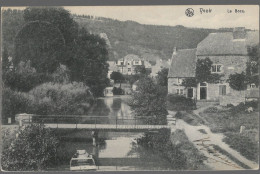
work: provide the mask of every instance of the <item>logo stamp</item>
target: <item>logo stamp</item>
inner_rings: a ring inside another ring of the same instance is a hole
[[[192,8],[188,8],[188,10],[187,8],[185,12],[186,16],[191,17],[194,15],[194,10]]]

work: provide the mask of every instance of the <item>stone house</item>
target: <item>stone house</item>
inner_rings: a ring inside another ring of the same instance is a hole
[[[144,61],[143,61],[136,55],[130,54],[124,57],[125,58],[119,59],[116,63],[116,64],[118,68],[118,72],[120,72],[125,75],[131,75],[136,74],[135,67],[137,66],[144,65]]]
[[[181,78],[182,73],[185,74],[191,70],[188,68],[195,68],[197,58],[198,59],[202,59],[209,58],[213,63],[211,71],[213,73],[222,74],[223,76],[220,82],[216,84],[205,83],[201,83],[197,85],[196,100],[210,100],[219,101],[222,103],[228,104],[230,103],[235,104],[245,100],[246,91],[238,91],[231,89],[227,81],[230,74],[245,72],[246,68],[246,64],[249,59],[247,47],[255,45],[259,43],[259,39],[258,32],[254,31],[247,31],[242,27],[238,28],[234,28],[233,32],[211,33],[203,40],[197,45],[197,50],[193,52],[192,56],[184,51],[180,50],[172,60],[172,64],[177,63],[177,65],[172,65],[169,72],[168,81],[170,86],[168,86],[169,92],[171,94],[176,87],[172,87],[171,85],[174,78]],[[193,67],[186,62],[193,62]],[[179,68],[175,71],[174,68]],[[181,61],[179,59],[185,59]]]
[[[168,93],[174,94],[183,95],[190,98],[196,98],[196,88],[185,88],[182,84],[183,80],[188,78],[192,78],[195,77],[196,61],[196,49],[184,49],[182,50],[174,51],[172,58],[171,65],[169,69],[168,78]]]

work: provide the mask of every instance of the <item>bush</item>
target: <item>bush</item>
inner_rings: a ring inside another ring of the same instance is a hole
[[[4,124],[6,124],[9,116],[10,117],[11,117],[13,123],[15,119],[15,114],[20,113],[25,113],[29,111],[31,102],[28,98],[26,94],[24,93],[14,91],[10,90],[12,89],[6,88],[3,90],[2,107],[2,120]]]
[[[217,107],[210,107],[205,110],[204,109],[204,113],[218,113],[219,111]]]
[[[6,144],[5,139],[4,140],[4,147],[3,152],[1,158],[2,166],[3,170],[16,171],[43,170],[52,165],[55,161],[56,152],[58,144],[58,140],[50,129],[45,129],[43,125],[33,124],[27,126],[22,130],[18,133],[18,137],[12,140],[11,144]]]
[[[90,108],[94,101],[93,97],[88,87],[82,83],[74,82],[66,84],[54,83],[45,83],[33,89],[28,93],[19,92],[13,91],[10,89],[4,89],[3,94],[3,118],[2,116],[3,123],[7,123],[7,118],[10,117],[14,120],[16,114],[21,113],[26,113],[44,115],[72,115],[83,114],[87,113],[88,109]]]
[[[123,95],[124,94],[124,90],[123,89],[119,87],[119,88],[114,87],[112,91],[113,93],[113,95]]]
[[[73,115],[82,114],[86,113],[92,104],[94,100],[92,95],[88,87],[82,83],[74,82],[66,84],[54,83],[45,83],[35,88],[29,92],[29,96],[33,104],[31,112],[37,114],[47,115],[51,114],[60,115]]]
[[[169,94],[167,97],[167,106],[169,110],[182,111],[188,110],[192,110],[196,108],[196,103],[191,98],[187,98],[184,96],[173,94]]]

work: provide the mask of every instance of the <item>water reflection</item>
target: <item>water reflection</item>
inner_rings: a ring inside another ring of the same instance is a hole
[[[59,152],[59,158],[61,162],[58,165],[58,170],[64,169],[65,170],[69,170],[69,161],[72,156],[77,150],[84,149],[95,156],[97,165],[98,165],[98,170],[104,171],[113,170],[168,170],[172,168],[168,161],[164,160],[160,157],[152,152],[139,146],[135,143],[135,139],[143,135],[142,133],[130,132],[116,132],[98,131],[98,137],[99,141],[98,146],[92,146],[91,132],[84,130],[74,130],[76,131],[67,132],[63,133],[62,147]],[[127,103],[129,97],[125,96],[115,97],[102,98],[98,99],[96,103],[93,107],[88,113],[88,115],[107,116],[108,121],[112,123],[115,118],[119,119],[121,118],[126,119],[130,119],[134,118],[131,110]]]

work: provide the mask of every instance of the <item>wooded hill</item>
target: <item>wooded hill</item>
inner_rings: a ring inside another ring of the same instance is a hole
[[[111,45],[109,49],[109,54],[110,60],[117,60],[129,54],[135,54],[141,57],[149,60],[162,59],[167,59],[171,58],[173,47],[177,47],[179,49],[196,48],[197,44],[207,36],[210,32],[217,32],[230,31],[230,28],[218,29],[220,30],[213,29],[189,28],[182,26],[170,26],[148,25],[140,24],[133,21],[121,21],[102,17],[84,16],[73,15],[73,17],[80,27],[86,28],[90,33],[96,34],[105,33]],[[23,11],[15,10],[6,10],[2,12],[2,22],[3,46],[6,46],[10,55],[13,53],[13,42],[15,36],[25,23],[23,16]]]

